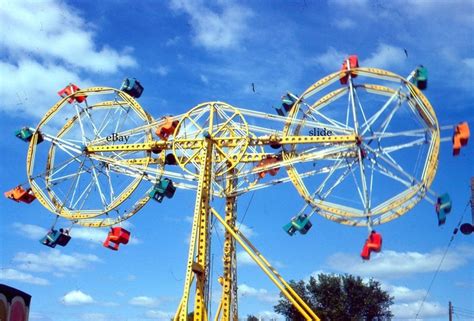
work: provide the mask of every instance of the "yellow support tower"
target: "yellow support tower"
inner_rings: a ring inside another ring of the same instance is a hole
[[[223,254],[223,275],[218,279],[222,287],[222,293],[221,298],[215,318],[215,321],[221,320],[224,321],[238,321],[238,302],[237,290],[236,247],[235,240],[230,232],[226,230],[225,235]],[[231,228],[235,228],[236,217],[237,209],[236,196],[226,197],[225,216],[225,221]],[[236,182],[235,178],[229,177],[227,180],[226,191],[228,195],[232,194],[236,186]],[[230,172],[231,176],[235,174],[234,170]]]

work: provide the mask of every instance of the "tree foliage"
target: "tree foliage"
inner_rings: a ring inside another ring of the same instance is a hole
[[[253,315],[248,315],[247,317],[247,321],[259,321],[259,319]]]
[[[390,307],[393,303],[393,298],[386,292],[381,289],[380,283],[371,279],[365,284],[361,278],[350,275],[333,275],[319,274],[316,279],[312,276],[307,283],[303,281],[295,282],[291,280],[290,285],[300,296],[315,312],[323,321],[367,320],[390,320],[393,315],[390,310]],[[287,321],[304,321],[304,319],[300,314],[284,296],[280,293],[280,299],[278,304],[274,308],[275,312],[283,315]]]

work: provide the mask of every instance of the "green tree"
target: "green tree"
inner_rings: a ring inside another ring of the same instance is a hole
[[[247,317],[247,321],[258,321],[260,320],[256,317],[252,315],[248,315]]]
[[[393,316],[389,308],[393,303],[393,298],[386,292],[381,289],[380,283],[371,279],[365,284],[361,278],[350,275],[333,275],[319,274],[316,279],[312,276],[307,283],[303,281],[295,282],[291,280],[290,284],[293,288],[300,296],[315,312],[323,321],[341,321],[364,320],[368,321],[381,320],[390,320]],[[284,316],[286,320],[297,321],[304,321],[304,319],[300,314],[284,296],[280,293],[280,299],[278,303],[274,308],[274,311]]]

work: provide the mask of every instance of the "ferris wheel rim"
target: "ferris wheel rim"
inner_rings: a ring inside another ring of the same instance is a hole
[[[106,214],[115,209],[127,199],[138,187],[143,177],[138,176],[133,179],[114,200],[102,209],[96,210],[83,210],[69,209],[65,208],[64,204],[58,208],[58,198],[52,191],[47,183],[47,194],[46,196],[41,187],[36,183],[33,175],[37,142],[40,131],[60,110],[66,106],[72,106],[67,104],[68,99],[83,95],[88,95],[115,94],[115,100],[111,101],[102,102],[80,109],[77,114],[66,122],[61,128],[58,133],[60,137],[54,136],[55,143],[51,145],[48,151],[45,179],[46,183],[50,177],[56,152],[61,145],[57,142],[62,142],[62,136],[68,132],[80,118],[80,114],[92,112],[97,110],[97,108],[102,108],[111,110],[117,108],[117,105],[127,104],[130,109],[134,111],[138,118],[147,123],[152,122],[151,118],[134,99],[125,93],[113,88],[105,87],[93,87],[78,91],[71,95],[60,100],[50,109],[39,123],[35,131],[29,146],[27,156],[27,172],[30,185],[33,191],[42,205],[55,214],[77,222],[78,220],[96,218],[102,215]],[[93,156],[85,154],[83,144],[80,151],[72,150],[77,153],[76,157],[90,158],[92,163]],[[144,139],[148,140],[152,139],[151,133],[144,134]],[[148,201],[149,198],[145,197],[141,199]],[[149,163],[141,164],[147,167]],[[91,170],[96,174],[93,167]],[[107,127],[103,125],[102,130]]]
[[[403,77],[381,69],[371,68],[355,68],[350,71],[360,75],[370,76],[399,83],[407,88],[407,93],[422,106],[415,106],[424,109],[418,112],[429,124],[428,128],[431,132],[431,141],[426,159],[421,181],[411,187],[401,200],[394,196],[390,206],[379,209],[377,213],[348,211],[325,205],[323,201],[316,201],[307,189],[295,165],[287,165],[287,172],[289,177],[302,197],[313,207],[313,211],[318,213],[328,219],[344,224],[359,226],[383,224],[406,213],[424,197],[433,180],[436,169],[440,143],[439,128],[434,110],[429,102],[419,89]],[[302,125],[298,125],[292,129],[292,123],[297,120],[301,105],[305,103],[306,98],[312,96],[349,73],[350,72],[336,72],[327,76],[316,82],[305,90],[295,103],[294,108],[288,113],[288,119],[283,131],[283,135],[287,136],[299,131]],[[332,100],[352,90],[349,85],[330,92],[311,106],[331,104]],[[387,95],[394,94],[393,89],[378,85],[363,84],[358,86],[373,90],[383,92]],[[290,158],[295,147],[283,151],[284,158]],[[337,127],[338,123],[332,123]]]

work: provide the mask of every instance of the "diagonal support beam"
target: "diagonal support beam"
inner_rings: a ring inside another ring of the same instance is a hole
[[[301,314],[307,321],[318,321],[320,320],[312,310],[299,296],[291,287],[270,264],[265,258],[250,242],[242,233],[229,225],[219,214],[214,208],[211,208],[211,212],[220,222],[225,228],[250,256],[270,279]]]

